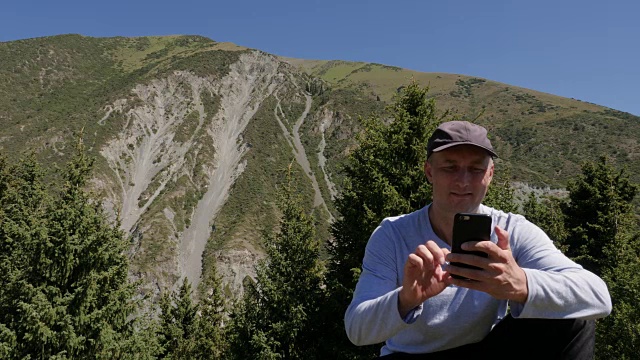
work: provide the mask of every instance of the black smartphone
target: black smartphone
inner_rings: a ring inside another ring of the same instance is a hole
[[[492,219],[490,215],[475,213],[459,213],[455,215],[453,228],[452,243],[452,253],[472,254],[478,256],[485,257],[489,256],[486,253],[477,251],[466,251],[461,249],[461,245],[468,241],[486,241],[490,240]],[[478,269],[477,267],[461,263],[454,263],[450,265],[473,269]],[[459,279],[467,279],[461,276],[452,274],[452,277]]]

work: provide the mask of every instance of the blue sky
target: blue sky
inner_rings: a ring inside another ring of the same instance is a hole
[[[374,62],[428,72],[443,72],[471,75],[594,103],[640,115],[640,1],[547,0],[525,1],[462,0],[436,1],[373,0],[367,1],[332,0],[316,1],[258,1],[250,0],[206,1],[186,0],[172,1],[156,0],[64,1],[5,1],[0,8],[0,41],[73,33],[96,37],[190,34],[202,35],[217,41],[227,41],[279,55],[309,59],[333,59]]]

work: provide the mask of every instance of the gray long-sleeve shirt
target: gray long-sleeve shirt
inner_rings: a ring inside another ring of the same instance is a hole
[[[345,325],[348,337],[356,346],[386,342],[381,351],[382,356],[393,352],[422,353],[434,352],[481,341],[506,314],[508,301],[498,300],[485,293],[451,285],[436,296],[427,300],[402,319],[398,311],[398,294],[402,282],[404,265],[409,255],[420,245],[432,239],[439,247],[450,249],[449,245],[435,234],[430,223],[427,206],[413,213],[385,219],[370,237],[365,253],[362,272],[354,293],[353,299],[345,314]],[[517,318],[548,318],[552,319],[573,318],[593,319],[607,316],[611,310],[611,299],[606,285],[600,278],[564,256],[542,230],[519,215],[503,212],[481,205],[479,212],[492,215],[492,228],[491,241],[497,244],[497,236],[493,229],[496,225],[508,231],[511,250],[516,261],[526,274],[529,294],[525,304],[510,303],[511,314]]]

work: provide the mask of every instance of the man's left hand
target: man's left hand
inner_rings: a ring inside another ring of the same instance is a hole
[[[526,273],[517,264],[510,249],[508,232],[497,226],[495,228],[498,239],[497,244],[487,241],[470,241],[463,244],[462,249],[468,251],[480,251],[488,254],[487,258],[469,254],[457,254],[451,253],[446,256],[446,261],[464,263],[481,269],[469,269],[448,264],[447,271],[451,274],[456,274],[468,279],[467,280],[453,279],[452,283],[457,286],[485,292],[497,299],[503,299],[515,301],[523,304],[527,301],[528,291]]]

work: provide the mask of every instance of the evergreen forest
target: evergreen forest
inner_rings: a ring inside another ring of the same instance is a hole
[[[357,146],[350,152],[342,170],[344,185],[333,204],[339,216],[333,221],[327,238],[315,231],[317,219],[305,207],[292,174],[297,168],[287,167],[276,190],[279,217],[265,229],[261,239],[267,256],[256,267],[256,276],[245,278],[242,295],[232,296],[226,292],[214,266],[198,292],[186,278],[177,289],[164,291],[159,301],[151,303],[139,289],[140,283],[129,276],[132,240],[105,213],[97,197],[86,186],[95,162],[88,155],[80,133],[73,155],[65,167],[58,170],[60,182],[49,183],[44,164],[28,153],[18,160],[0,159],[0,346],[0,359],[374,359],[382,345],[355,347],[346,337],[343,318],[359,275],[367,239],[383,218],[414,211],[430,203],[431,191],[423,170],[427,140],[439,123],[456,118],[455,114],[440,110],[427,89],[414,82],[400,91],[387,109],[392,121],[373,115],[361,118]],[[640,232],[634,202],[639,188],[627,171],[616,169],[604,154],[596,161],[584,161],[579,174],[568,181],[566,197],[539,196],[532,193],[524,203],[517,203],[510,181],[510,168],[497,159],[496,174],[484,204],[506,211],[519,212],[543,229],[565,254],[606,281],[613,301],[613,312],[596,323],[596,359],[637,359],[640,349]]]

